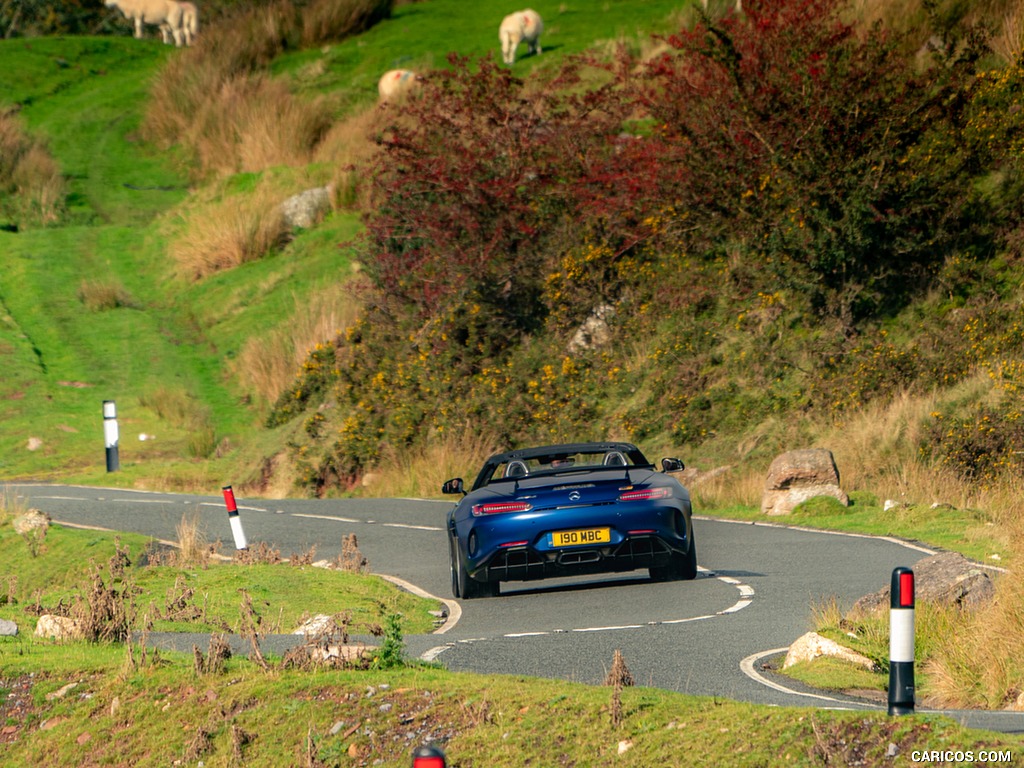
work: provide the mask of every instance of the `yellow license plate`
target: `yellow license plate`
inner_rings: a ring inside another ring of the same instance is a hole
[[[549,536],[550,545],[556,547],[577,546],[610,542],[610,528],[595,528],[593,529],[583,529],[552,532]]]

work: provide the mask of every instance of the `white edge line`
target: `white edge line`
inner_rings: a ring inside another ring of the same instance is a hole
[[[388,527],[406,529],[430,531],[443,531],[445,528],[433,526],[427,526],[398,523],[383,523],[381,527]]]
[[[793,690],[777,682],[770,680],[759,673],[755,668],[756,662],[765,657],[782,653],[788,650],[788,646],[770,650],[757,652],[743,659],[740,663],[741,671],[749,678],[771,689],[790,695],[816,699],[836,703],[848,708],[864,707],[870,709],[880,709],[876,705],[866,702],[852,702],[818,694],[807,693]]]
[[[87,501],[88,499],[84,497],[56,496],[35,496],[30,498],[50,500],[64,500]],[[22,496],[22,498],[29,498],[29,497]]]
[[[455,601],[433,595],[412,583],[398,577],[382,574],[377,574],[382,578],[421,598],[437,600],[445,605],[448,610],[448,618],[445,623],[431,634],[444,634],[454,627],[461,618],[461,606]]]

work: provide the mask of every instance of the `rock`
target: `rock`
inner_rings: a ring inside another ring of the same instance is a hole
[[[330,645],[311,649],[310,658],[317,662],[327,664],[350,664],[363,659],[372,658],[375,647],[362,644],[345,644],[343,645]]]
[[[567,348],[569,353],[573,355],[609,344],[612,339],[612,331],[607,319],[615,314],[615,309],[612,305],[604,304],[595,308],[591,314],[577,330]]]
[[[33,452],[37,450],[43,446],[43,440],[37,437],[30,437],[27,442],[26,446],[28,451]]]
[[[335,628],[333,617],[325,614],[319,614],[310,618],[301,624],[292,634],[303,635],[307,637],[314,637],[334,630]]]
[[[0,619],[0,636],[14,637],[18,635],[18,627],[16,623],[12,621],[4,619]]]
[[[849,506],[849,498],[840,486],[839,473],[831,451],[824,449],[805,449],[786,452],[776,457],[770,466],[765,484],[761,512],[767,515],[788,515],[798,504],[818,496],[830,496]]]
[[[49,638],[58,642],[80,639],[84,634],[81,625],[69,617],[45,614],[39,617],[35,632],[36,637]]]
[[[985,571],[959,553],[947,552],[920,559],[913,565],[915,601],[943,605],[958,606],[965,609],[975,609],[992,599],[995,590],[991,579]],[[887,585],[879,591],[860,598],[848,614],[851,618],[890,609],[890,587]]]
[[[823,656],[841,659],[871,670],[876,669],[873,661],[862,655],[814,632],[809,632],[801,637],[790,646],[783,665],[783,669],[787,669],[795,664],[806,661],[812,661]]]
[[[73,682],[65,685],[58,690],[50,693],[46,695],[46,700],[51,701],[63,698],[72,690],[78,686],[78,682]]]
[[[44,535],[51,521],[50,517],[36,509],[29,509],[28,511],[15,517],[12,524],[16,533],[20,535],[27,535],[37,530]]]
[[[281,211],[287,225],[293,229],[299,228],[308,229],[316,225],[331,208],[331,189],[328,185],[304,191],[285,200],[281,205]]]

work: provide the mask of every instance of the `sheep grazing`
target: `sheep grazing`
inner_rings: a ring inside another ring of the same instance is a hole
[[[185,38],[182,29],[182,22],[184,11],[180,3],[175,0],[104,0],[105,6],[118,8],[126,18],[134,22],[134,36],[138,39],[142,39],[144,24],[158,25],[162,27],[166,25],[170,32],[175,45],[179,47],[183,44]]]
[[[198,9],[194,4],[185,0],[179,0],[178,3],[182,10],[181,25],[181,33],[183,42],[187,46],[191,46],[198,32]],[[165,23],[160,25],[160,28],[164,44],[171,44],[174,40],[173,30],[169,24]]]
[[[383,103],[392,102],[401,102],[417,89],[423,80],[422,76],[410,70],[399,69],[386,72],[379,80],[378,85],[379,101]]]
[[[538,54],[542,52],[539,40],[543,30],[543,22],[539,14],[531,9],[525,9],[506,16],[499,27],[499,37],[502,48],[503,63],[510,65],[515,62],[516,50],[521,42],[527,42],[531,54]]]

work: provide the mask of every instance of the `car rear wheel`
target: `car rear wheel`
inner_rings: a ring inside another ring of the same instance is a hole
[[[450,564],[452,588],[453,595],[457,598],[466,599],[473,599],[481,597],[493,597],[500,595],[500,582],[481,583],[472,579],[469,575],[465,565],[457,539],[450,537]]]
[[[696,578],[698,570],[697,565],[695,541],[691,540],[688,552],[684,554],[673,554],[671,561],[668,565],[649,568],[651,580],[659,581],[692,580]]]

